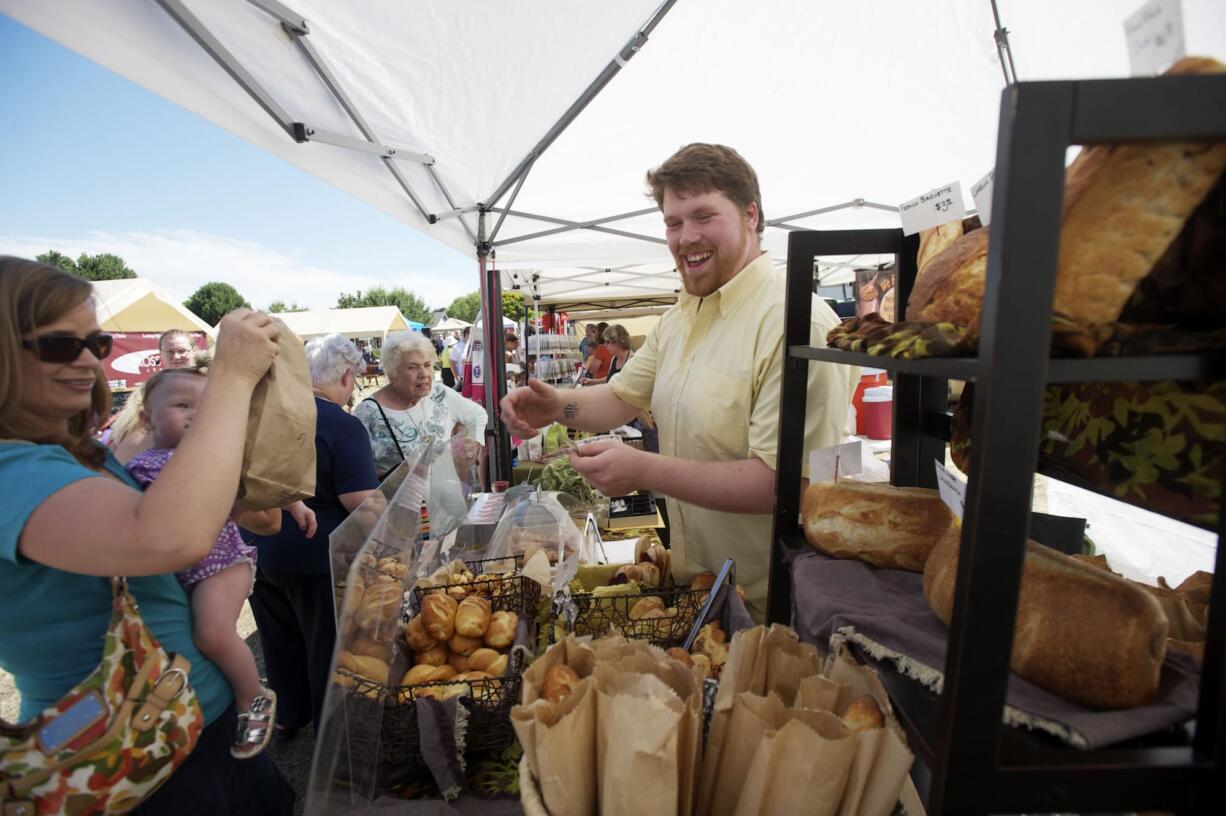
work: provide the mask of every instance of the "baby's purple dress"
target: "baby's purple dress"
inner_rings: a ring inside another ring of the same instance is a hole
[[[245,562],[251,565],[253,585],[254,581],[257,549],[243,542],[237,526],[233,521],[227,519],[211,549],[205,558],[190,568],[176,573],[176,577],[185,590],[189,591],[193,585],[220,572],[236,563]],[[146,487],[154,481],[166,465],[173,453],[173,449],[150,449],[135,456],[126,466],[129,473],[142,487]]]

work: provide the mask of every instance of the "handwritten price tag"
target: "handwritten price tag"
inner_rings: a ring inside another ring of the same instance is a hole
[[[1131,73],[1135,76],[1151,76],[1159,73],[1186,55],[1181,0],[1149,0],[1124,21]]]
[[[863,471],[862,444],[859,440],[847,443],[811,451],[809,463],[808,477],[810,482],[827,482],[836,481],[836,475],[840,477],[859,474]]]
[[[994,168],[972,186],[971,192],[980,221],[986,228],[990,223],[991,209],[994,185]]]
[[[963,519],[965,500],[966,484],[953,472],[949,469],[939,460],[934,460],[936,475],[940,497],[949,508],[959,519]]]
[[[935,189],[900,205],[900,216],[904,234],[909,235],[950,222],[963,219],[966,213],[960,182],[954,182],[948,185]]]

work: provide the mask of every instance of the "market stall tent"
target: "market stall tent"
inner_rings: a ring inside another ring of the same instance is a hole
[[[215,330],[150,280],[146,278],[137,277],[128,279],[97,281],[93,283],[96,296],[97,315],[102,330],[110,332],[137,333],[161,333],[171,329],[180,329],[190,332],[202,332],[215,339]]]
[[[303,341],[329,334],[340,334],[354,341],[362,341],[376,348],[380,347],[389,332],[423,328],[423,324],[408,320],[396,306],[377,306],[340,309],[316,310],[296,312],[286,312],[276,315]]]

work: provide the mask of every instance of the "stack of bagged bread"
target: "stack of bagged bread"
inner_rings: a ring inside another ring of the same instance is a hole
[[[1088,327],[1116,322],[1134,291],[1171,245],[1187,220],[1226,170],[1226,141],[1100,145],[1084,148],[1066,171],[1061,233],[1055,285],[1054,311]],[[963,234],[963,223],[955,222],[923,234],[919,258],[919,272],[907,304],[907,320],[952,322],[976,336],[984,292],[989,238],[987,228],[969,229]],[[1212,59],[1189,57],[1172,66],[1167,75],[1223,73],[1226,65]]]
[[[352,567],[342,604],[341,625],[338,636],[342,645],[337,658],[337,670],[333,680],[343,687],[353,689],[373,699],[378,697],[388,680],[394,648],[393,643],[400,629],[401,610],[404,599],[404,577],[409,570],[398,556],[387,556],[379,560],[369,553],[363,553]]]
[[[411,691],[410,696],[444,699],[468,693],[467,682],[497,679],[507,670],[509,651],[515,642],[519,618],[514,611],[493,611],[489,600],[473,593],[458,601],[446,591],[438,590],[426,595],[422,601],[421,610],[404,625],[404,639],[412,656],[413,665],[400,679],[399,686],[448,683]]]
[[[1087,707],[1102,709],[1126,708],[1148,703],[1157,696],[1161,668],[1167,648],[1168,619],[1154,596],[1137,585],[1034,542],[1027,542],[1011,658],[1011,670],[1034,684]],[[962,527],[934,490],[848,483],[813,483],[807,488],[802,501],[803,524],[808,541],[817,549],[836,558],[860,560],[873,566],[923,572],[923,592],[936,615],[948,625],[951,621]]]

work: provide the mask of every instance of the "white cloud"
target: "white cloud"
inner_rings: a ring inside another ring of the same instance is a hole
[[[0,235],[0,253],[30,258],[53,249],[75,258],[82,253],[112,253],[119,256],[142,277],[149,278],[179,300],[185,300],[202,284],[216,280],[231,284],[256,308],[266,308],[274,299],[318,309],[334,307],[338,293],[377,286],[403,286],[421,296],[429,306],[441,306],[467,291],[446,276],[398,272],[383,278],[312,265],[261,244],[190,230],[115,232],[93,231],[77,237],[11,236]]]

